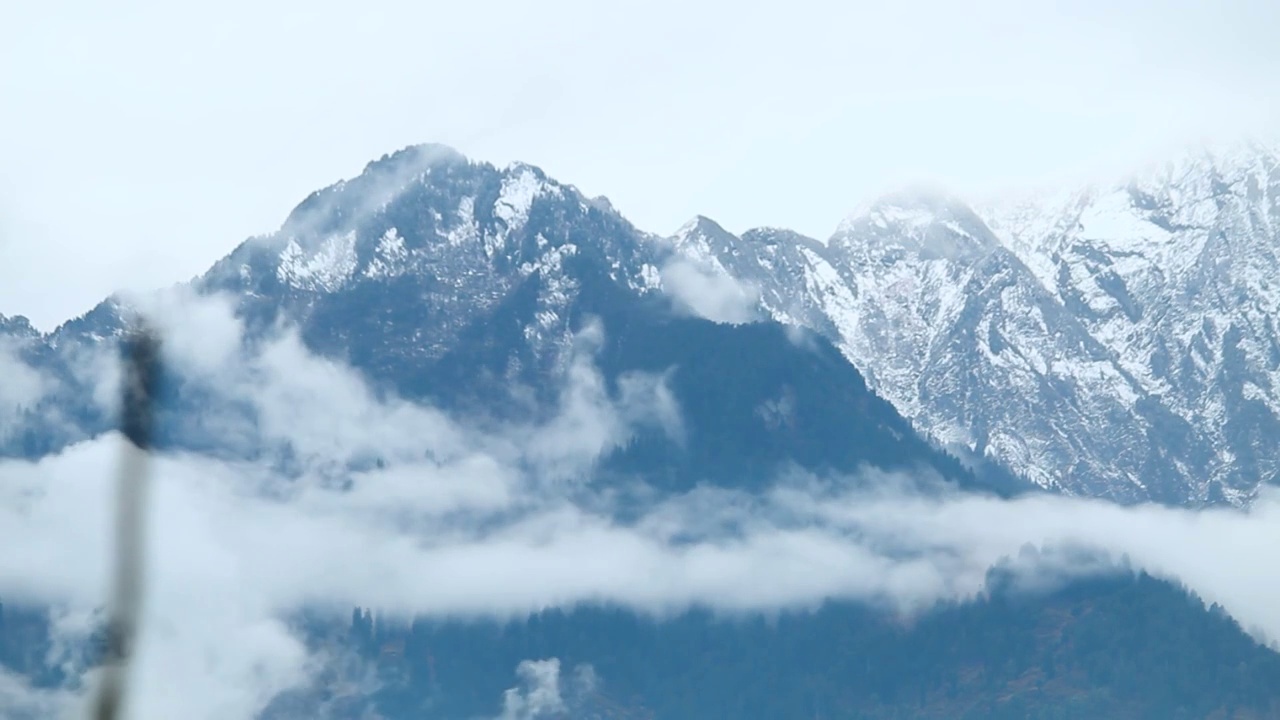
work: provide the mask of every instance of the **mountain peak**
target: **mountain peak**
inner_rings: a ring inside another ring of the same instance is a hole
[[[696,234],[707,236],[732,235],[715,221],[705,216],[699,214],[682,225],[675,233],[673,237],[679,239],[687,238]]]
[[[998,247],[999,243],[984,221],[966,203],[932,186],[917,184],[883,195],[859,211],[847,217],[838,227],[828,245],[859,253],[887,251],[912,253],[924,258],[945,258],[955,260],[972,260]]]
[[[298,237],[310,235],[323,235],[338,232],[372,211],[386,206],[413,182],[423,180],[427,174],[439,168],[467,167],[471,162],[460,153],[447,146],[436,144],[420,144],[406,147],[369,162],[358,177],[342,180],[312,193],[296,206],[281,226],[280,235]]]
[[[410,145],[382,156],[366,164],[363,173],[391,171],[398,168],[410,167],[416,170],[433,165],[448,164],[465,164],[470,161],[464,154],[447,145],[436,143],[420,143]]]
[[[10,336],[27,337],[37,336],[41,333],[32,326],[28,318],[22,315],[6,316],[0,312],[0,333]]]
[[[579,314],[577,297],[594,282],[613,281],[637,293],[650,292],[657,284],[650,242],[605,203],[589,201],[573,186],[557,182],[538,167],[520,161],[500,166],[468,159],[444,146],[426,145],[402,149],[368,165],[363,174],[310,195],[275,234],[246,242],[201,279],[202,286],[244,293],[263,313],[292,312],[303,318],[313,313],[340,312],[350,297],[368,298],[393,290],[406,296],[403,317],[388,310],[388,323],[413,326],[425,312],[437,323],[430,347],[419,347],[421,339],[405,334],[405,354],[436,361],[448,354],[450,345],[459,341],[471,320],[496,311],[530,313],[519,321],[530,347],[547,348],[547,358],[557,354],[567,329]]]
[[[855,206],[845,217],[841,226],[886,208],[896,208],[924,210],[932,209],[939,210],[950,205],[963,203],[952,197],[946,189],[938,185],[930,183],[910,183],[893,188],[864,200]]]
[[[740,239],[725,229],[715,221],[702,215],[698,215],[680,227],[670,239],[672,246],[683,255],[691,258],[696,257],[708,260],[732,251]]]
[[[1160,160],[1148,162],[1113,185],[1136,187],[1148,192],[1174,186],[1200,193],[1220,194],[1237,185],[1250,183],[1259,188],[1265,188],[1280,162],[1280,146],[1266,139],[1254,138],[1241,138],[1228,141],[1208,141],[1188,146]]]
[[[750,229],[741,235],[742,242],[770,246],[796,246],[808,248],[815,251],[820,251],[825,248],[825,241],[809,237],[798,232],[784,228],[766,226]]]

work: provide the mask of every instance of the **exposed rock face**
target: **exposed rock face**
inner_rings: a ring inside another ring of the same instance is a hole
[[[1280,478],[1280,342],[1275,329],[1280,302],[1280,159],[1270,147],[1249,143],[1193,153],[1121,183],[977,210],[932,190],[916,189],[886,197],[846,220],[826,243],[779,231],[751,231],[736,239],[705,219],[682,228],[674,243],[694,256],[712,255],[724,270],[759,288],[761,304],[774,318],[806,324],[833,339],[878,392],[890,400],[922,430],[956,449],[994,458],[1043,486],[1126,500],[1154,499],[1174,503],[1247,502],[1259,485]]]

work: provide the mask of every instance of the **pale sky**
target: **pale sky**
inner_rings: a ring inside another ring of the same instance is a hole
[[[1280,4],[1267,0],[994,1],[778,2],[583,0],[416,2],[409,0],[227,0],[203,2],[49,0],[0,6],[0,314],[26,314],[45,329],[88,309],[112,290],[157,288],[196,275],[250,234],[272,231],[299,200],[315,189],[358,172],[369,160],[410,143],[444,142],[481,161],[528,161],[589,194],[606,194],[623,213],[646,230],[668,233],[697,213],[713,217],[733,231],[771,224],[825,237],[849,210],[894,184],[916,180],[938,181],[962,193],[985,192],[1130,162],[1158,147],[1196,135],[1263,130],[1280,104]]]

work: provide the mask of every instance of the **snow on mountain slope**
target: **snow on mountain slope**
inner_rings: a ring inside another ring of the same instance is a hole
[[[360,176],[320,191],[299,206],[276,234],[248,241],[212,269],[201,282],[202,288],[227,290],[247,297],[251,317],[255,306],[265,322],[281,315],[315,332],[309,339],[324,349],[344,352],[374,341],[383,353],[427,362],[443,359],[467,332],[473,330],[517,296],[529,302],[517,331],[541,362],[557,363],[570,341],[570,317],[584,277],[572,267],[607,266],[610,279],[642,295],[658,289],[660,258],[670,251],[656,239],[638,231],[614,211],[549,178],[538,168],[518,163],[502,168],[470,161],[447,148],[416,145],[371,163]],[[390,293],[405,306],[389,306],[380,299]],[[357,326],[369,329],[369,338],[354,338]]]
[[[1123,183],[976,210],[933,189],[914,188],[885,197],[845,220],[826,244],[771,230],[772,248],[753,230],[736,239],[704,218],[674,238],[677,247],[713,253],[726,270],[763,289],[761,306],[777,319],[802,323],[830,336],[876,388],[924,431],[960,452],[996,459],[1046,487],[1131,501],[1150,499],[1176,503],[1247,502],[1259,484],[1279,478],[1280,342],[1275,328],[1280,304],[1280,237],[1280,161],[1270,147],[1251,143],[1200,151],[1150,169]]]
[[[1109,466],[1110,454],[1123,454],[1149,443],[1150,428],[1134,407],[1137,390],[1075,318],[1064,311],[1018,258],[1006,249],[976,215],[962,204],[932,191],[901,192],[870,206],[864,215],[848,219],[825,245],[790,234],[771,233],[776,250],[755,231],[735,240],[721,229],[715,247],[727,249],[720,261],[745,280],[763,288],[762,304],[774,317],[804,324],[831,336],[875,388],[921,428],[951,448],[1004,462],[1041,485],[1129,499],[1145,496],[1144,466]],[[1073,432],[1069,421],[1085,413],[1119,420],[1124,429],[1097,428],[1095,436],[1084,438]],[[704,220],[695,231],[675,238],[676,247],[689,247],[689,234],[711,235],[715,226]],[[1102,470],[1077,484],[1069,469],[1083,466]]]
[[[1272,147],[1255,141],[1197,150],[1146,169],[1124,182],[1088,188],[1065,200],[990,210],[993,224],[1011,246],[1034,260],[1041,281],[1110,351],[1118,363],[1156,403],[1205,436],[1201,447],[1184,458],[1189,489],[1204,497],[1218,493],[1238,502],[1248,498],[1258,483],[1280,479],[1280,453],[1275,450],[1280,433],[1280,340],[1276,331],[1280,291],[1280,158]]]
[[[782,229],[751,230],[738,237],[700,216],[664,240],[636,229],[602,199],[589,199],[531,166],[476,163],[441,145],[410,147],[369,164],[361,175],[314,193],[296,208],[278,232],[245,242],[195,283],[199,291],[226,290],[238,296],[250,327],[267,327],[283,318],[301,327],[309,346],[389,377],[427,382],[423,366],[463,373],[482,360],[498,382],[532,378],[560,364],[570,343],[572,321],[618,299],[589,289],[615,286],[633,297],[659,301],[677,280],[691,294],[704,279],[715,286],[702,303],[733,323],[752,316],[729,306],[747,297],[768,317],[812,328],[832,340],[880,393],[922,430],[972,460],[991,459],[1047,487],[1129,501],[1152,499],[1173,503],[1248,502],[1260,483],[1280,479],[1280,343],[1276,326],[1280,305],[1280,159],[1273,147],[1255,142],[1190,153],[1121,182],[976,209],[933,189],[913,188],[883,198],[847,219],[825,243]],[[118,333],[121,323],[113,300],[49,336],[50,348],[91,342]],[[670,272],[673,259],[697,267],[696,273]]]
[[[725,233],[706,221],[695,222],[676,243],[641,232],[600,199],[590,199],[527,164],[498,167],[468,160],[444,148],[420,145],[372,162],[359,176],[314,193],[299,205],[276,233],[249,239],[168,301],[181,305],[183,294],[221,293],[238,317],[233,332],[214,331],[214,338],[174,350],[203,368],[207,352],[241,358],[229,344],[241,342],[245,358],[272,344],[277,328],[291,328],[307,350],[356,369],[375,392],[437,407],[482,424],[537,420],[580,400],[560,394],[571,374],[581,375],[583,343],[591,349],[593,390],[625,399],[652,392],[661,407],[635,410],[633,435],[594,467],[600,482],[641,480],[657,491],[686,491],[701,483],[760,489],[796,468],[858,477],[867,466],[920,474],[922,488],[943,481],[1010,495],[1028,488],[1009,474],[975,473],[919,436],[892,404],[871,392],[857,370],[823,338],[760,321],[754,298],[782,299],[776,292],[751,293],[729,273],[748,259],[790,272],[812,265],[816,282],[835,272],[820,262],[821,246],[781,231],[757,231],[746,244],[722,245]],[[299,462],[298,450],[257,430],[264,421],[258,410],[227,393],[222,373],[176,371],[165,385],[158,407],[159,446],[278,462],[286,473]],[[119,334],[133,322],[128,304],[112,299],[37,341],[42,348],[114,350]],[[110,415],[81,413],[55,443],[0,443],[0,452],[35,456],[110,428]],[[54,399],[69,408],[83,402],[83,384],[71,384]],[[199,310],[186,307],[167,319],[200,328]],[[695,317],[700,307],[727,318]],[[378,457],[359,457],[356,464],[381,462]],[[696,282],[712,279],[710,292]]]
[[[711,220],[700,216],[681,227],[671,241],[675,251],[711,273],[733,278],[758,296],[758,303],[768,315],[784,323],[823,329],[824,316],[812,297],[826,290],[838,291],[843,288],[824,256],[824,249],[815,241],[787,230],[773,229],[754,230],[742,238],[733,235]],[[802,277],[814,293],[795,294],[790,282]]]

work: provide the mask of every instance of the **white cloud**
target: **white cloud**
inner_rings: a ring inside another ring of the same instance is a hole
[[[503,493],[477,503],[473,494],[447,495],[433,476],[464,485],[476,479],[475,468],[413,468],[360,475],[350,496],[314,483],[292,497],[263,496],[263,471],[194,457],[167,457],[158,462],[152,520],[152,584],[138,666],[138,717],[249,717],[276,693],[307,682],[311,666],[303,645],[280,618],[298,606],[373,605],[393,614],[502,617],[582,602],[609,602],[660,615],[698,604],[732,612],[809,607],[828,597],[886,602],[908,613],[944,598],[965,598],[982,590],[986,570],[1003,557],[1016,556],[1026,543],[1103,548],[1161,575],[1180,579],[1209,600],[1219,602],[1245,625],[1280,637],[1280,582],[1268,582],[1252,558],[1280,539],[1280,499],[1268,495],[1250,512],[1118,507],[1101,502],[1048,497],[1013,500],[958,496],[935,498],[886,493],[853,493],[804,485],[788,485],[763,498],[686,496],[655,506],[637,523],[625,524],[551,493],[530,497],[531,479],[508,467]],[[0,554],[0,593],[90,607],[102,596],[102,555],[83,552],[106,536],[107,480],[101,472],[118,448],[104,439],[35,464],[5,464],[0,546],[23,550]],[[1052,568],[1055,575],[1095,572],[1096,564]],[[469,522],[450,522],[452,512],[469,512]]]
[[[182,284],[152,293],[127,293],[123,295],[124,306],[146,317],[164,341],[164,349],[168,361],[187,374],[207,378],[232,369],[241,349],[241,341],[244,331],[243,324],[235,314],[237,299],[229,295],[198,295],[190,285]]]
[[[517,675],[521,681],[521,686],[507,690],[503,699],[503,710],[496,720],[536,720],[564,712],[566,707],[560,688],[560,660],[553,658],[548,660],[524,661],[517,667]]]
[[[24,679],[6,671],[0,670],[0,720],[43,720],[47,719],[66,720],[76,716],[74,712],[76,708],[73,696],[63,691],[34,688]]]
[[[660,271],[663,290],[672,297],[678,309],[715,322],[739,324],[749,322],[759,317],[757,306],[759,295],[758,290],[749,284],[739,281],[721,270],[703,266],[682,258],[667,262]]]

